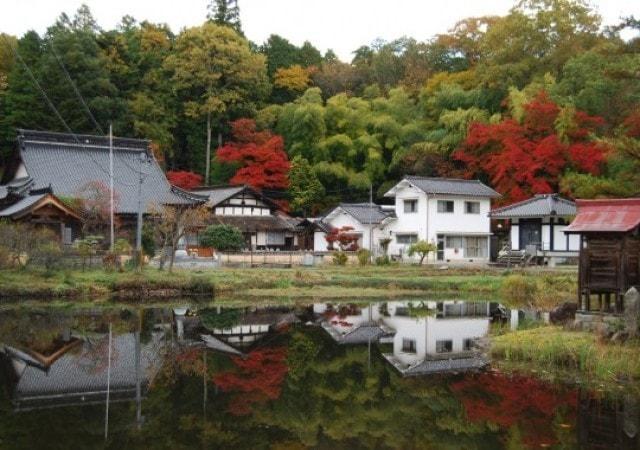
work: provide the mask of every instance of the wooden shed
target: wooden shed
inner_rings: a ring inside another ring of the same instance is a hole
[[[640,285],[640,198],[629,199],[577,200],[577,217],[564,232],[580,234],[579,279],[579,310],[592,311],[592,297],[596,296],[598,304],[594,310],[610,313],[621,313],[623,309],[623,296],[629,288]]]

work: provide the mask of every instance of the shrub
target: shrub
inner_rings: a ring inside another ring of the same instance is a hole
[[[375,260],[375,264],[379,266],[383,266],[388,265],[390,264],[390,260],[389,256],[385,254],[385,255],[377,257]]]
[[[54,238],[53,240],[42,242],[32,251],[32,256],[44,266],[47,271],[49,271],[60,265],[63,253],[58,241]]]
[[[334,253],[333,253],[332,257],[333,259],[333,263],[336,265],[342,266],[346,265],[347,261],[348,261],[348,257],[346,253],[342,251],[338,251]]]
[[[525,306],[532,307],[535,301],[537,293],[537,288],[535,280],[519,274],[514,274],[506,277],[503,281],[501,287],[501,294],[506,301],[515,306]]]
[[[150,224],[146,223],[143,226],[142,237],[141,243],[144,254],[152,258],[155,256],[156,250],[156,242],[153,228]]]
[[[368,249],[362,249],[358,250],[357,255],[358,261],[360,266],[365,266],[369,264],[370,263],[371,253]]]
[[[229,225],[210,225],[200,237],[200,245],[207,247],[211,247],[219,251],[237,251],[241,249],[245,246],[245,241],[241,231],[237,228]]]

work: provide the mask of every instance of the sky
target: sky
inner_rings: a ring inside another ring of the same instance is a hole
[[[353,50],[378,38],[390,40],[403,36],[424,40],[450,29],[458,20],[468,17],[487,15],[505,15],[516,0],[395,0],[238,0],[244,32],[249,39],[259,44],[265,41],[270,34],[279,34],[299,46],[307,39],[323,52],[331,47],[343,61],[351,61]],[[0,17],[0,32],[19,36],[32,29],[42,34],[63,11],[72,16],[82,3],[87,3],[101,28],[111,29],[127,14],[137,19],[169,24],[174,33],[183,28],[201,24],[205,20],[207,0],[2,0],[2,13]],[[602,16],[604,24],[616,24],[621,16],[635,15],[640,18],[640,0],[592,0],[591,3]]]

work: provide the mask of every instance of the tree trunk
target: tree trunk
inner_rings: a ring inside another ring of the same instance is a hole
[[[206,155],[206,159],[205,180],[205,185],[209,185],[210,174],[211,152],[211,114],[209,111],[207,114],[207,134]]]
[[[424,254],[424,252],[421,257],[419,265],[422,265],[424,260],[427,255],[428,254]]]
[[[175,256],[175,252],[180,238],[178,236],[177,238],[171,239],[171,253],[169,261],[169,272],[172,272]]]
[[[162,246],[160,259],[159,264],[159,270],[163,271],[166,261],[166,248],[168,244],[168,239],[165,235],[165,237],[162,242]]]

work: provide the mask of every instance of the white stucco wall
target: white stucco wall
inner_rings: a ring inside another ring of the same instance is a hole
[[[579,235],[569,235],[568,244],[568,249],[567,246],[567,236],[564,232],[568,225],[562,225],[555,223],[553,226],[553,233],[554,237],[553,241],[553,250],[551,247],[551,231],[549,223],[549,217],[544,217],[543,220],[541,230],[541,237],[543,249],[563,252],[566,251],[579,251]],[[519,248],[519,219],[512,219],[512,223],[510,235],[511,241],[511,246],[513,250],[524,250]]]
[[[375,252],[378,247],[380,239],[386,236],[387,229],[383,226],[374,224],[370,228],[369,224],[362,224],[349,214],[340,210],[331,213],[325,218],[325,222],[335,228],[341,228],[347,226],[354,228],[352,232],[361,236],[358,242],[359,248],[364,248],[369,249],[370,243],[369,238],[371,228],[373,231],[373,248]],[[326,239],[323,247],[326,249]],[[316,250],[321,251],[316,247],[313,248]],[[316,238],[314,234],[314,242]],[[321,240],[319,236],[317,240]]]

